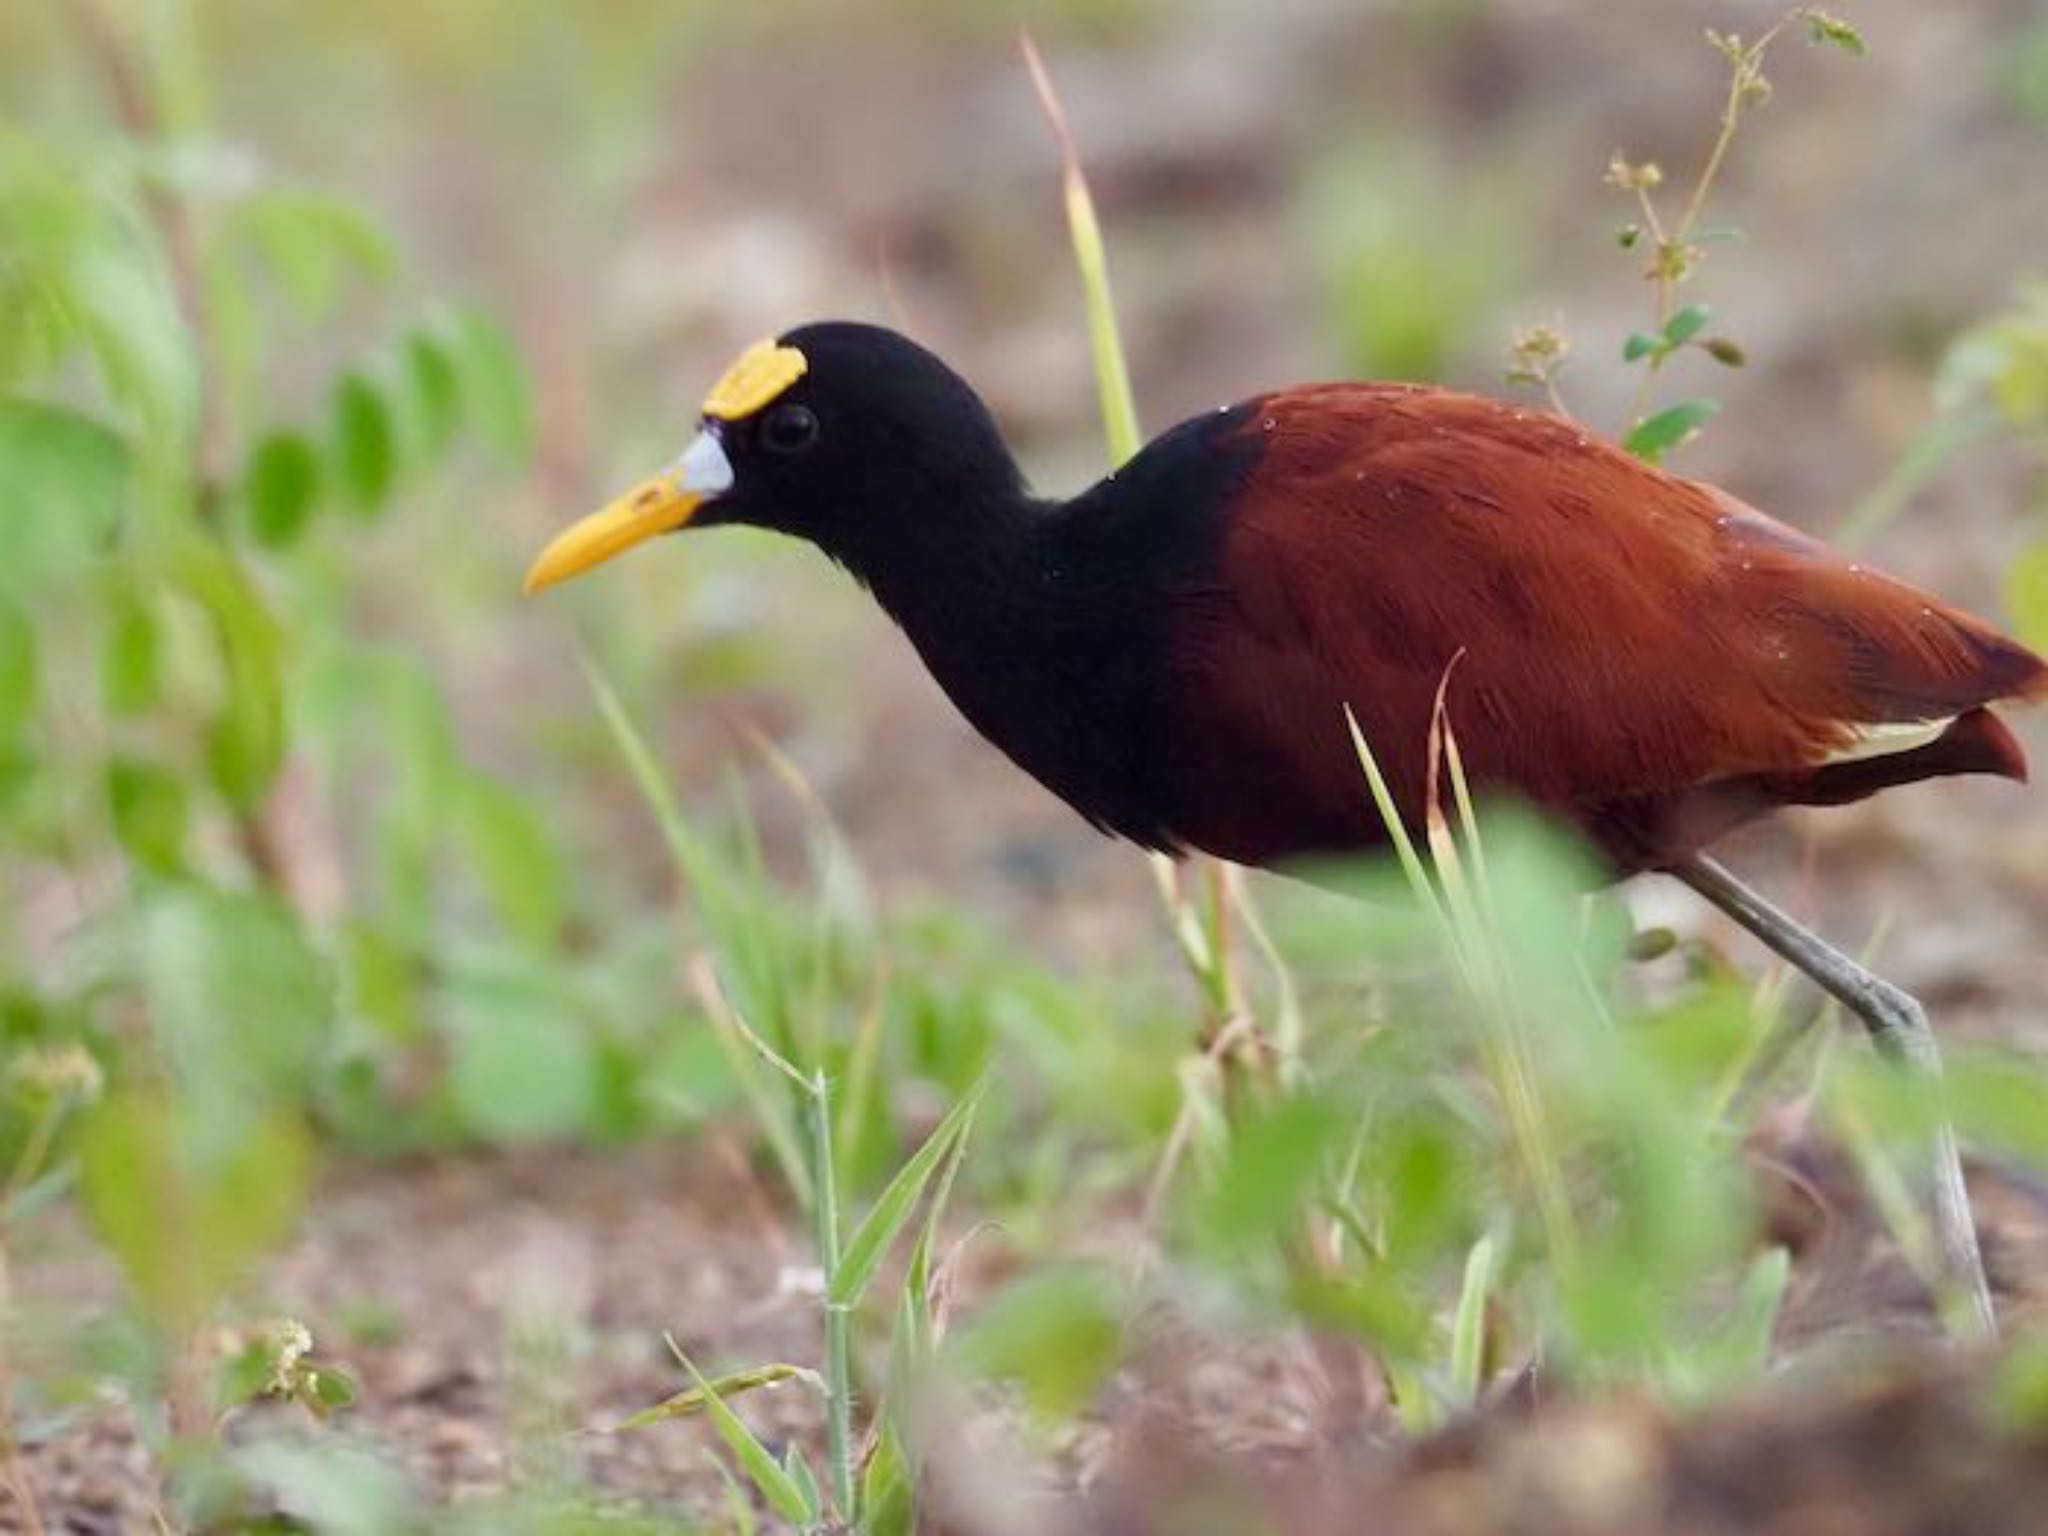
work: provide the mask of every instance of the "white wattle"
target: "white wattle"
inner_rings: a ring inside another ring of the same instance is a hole
[[[708,427],[699,432],[684,451],[664,472],[678,491],[706,498],[718,495],[730,489],[734,482],[734,472],[716,430]]]

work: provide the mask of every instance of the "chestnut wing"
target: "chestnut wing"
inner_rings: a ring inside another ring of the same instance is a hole
[[[1800,798],[1803,782],[1835,761],[1928,747],[1951,721],[1994,699],[2042,691],[2043,663],[1986,626],[1707,487],[1666,474],[1555,418],[1475,397],[1397,386],[1330,385],[1261,400],[1246,419],[1265,444],[1232,504],[1211,580],[1187,583],[1173,595],[1172,715],[1176,750],[1204,766],[1179,786],[1186,841],[1251,863],[1372,842],[1379,830],[1344,731],[1342,710],[1352,709],[1411,819],[1421,807],[1431,706],[1449,668],[1448,715],[1475,784],[1532,801],[1576,822],[1627,867],[1655,861],[1649,842],[1698,841],[1727,823],[1726,814],[1677,820],[1708,789],[1741,784],[1759,804]]]

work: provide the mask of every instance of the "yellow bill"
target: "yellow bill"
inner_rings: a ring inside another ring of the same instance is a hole
[[[524,577],[523,590],[529,595],[572,578],[657,535],[684,527],[705,502],[732,488],[733,472],[716,431],[707,427],[673,465],[562,532],[543,551]]]

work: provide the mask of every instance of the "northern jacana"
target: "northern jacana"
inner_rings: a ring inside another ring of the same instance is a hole
[[[1432,707],[1449,668],[1447,714],[1473,788],[1518,797],[1584,834],[1618,877],[1659,869],[1686,881],[1863,1018],[1880,1043],[1920,1070],[1937,1070],[1933,1033],[1918,1003],[1796,925],[1700,851],[1729,828],[1781,805],[1835,805],[1939,774],[2025,775],[2022,751],[1987,705],[2048,694],[2048,665],[1992,628],[1705,485],[1665,473],[1561,419],[1480,397],[1409,385],[1330,383],[1260,395],[1175,426],[1109,477],[1068,501],[1033,496],[989,411],[967,383],[929,351],[886,329],[827,321],[747,350],[710,393],[695,437],[673,465],[554,540],[526,578],[530,592],[571,577],[659,533],[730,522],[809,539],[874,592],[966,718],[1020,766],[1101,830],[1172,854],[1191,849],[1266,868],[1374,847],[1386,840],[1346,724],[1354,714],[1407,821],[1422,821]],[[1935,1200],[1947,1260],[1991,1320],[1958,1159],[1946,1144]]]

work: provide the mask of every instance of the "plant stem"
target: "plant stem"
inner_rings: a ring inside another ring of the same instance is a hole
[[[166,256],[173,294],[190,339],[197,368],[194,462],[199,506],[217,510],[229,443],[219,353],[207,300],[194,223],[184,198],[158,184],[147,190],[146,203]],[[140,145],[164,138],[163,114],[123,24],[107,11],[102,0],[73,0],[69,10],[82,43],[100,71],[120,129]]]
[[[822,1069],[810,1078],[808,1108],[811,1121],[815,1225],[819,1262],[827,1283],[823,1317],[829,1474],[836,1511],[841,1521],[851,1526],[856,1517],[851,1425],[854,1389],[851,1365],[849,1308],[831,1300],[832,1283],[841,1259],[841,1235],[829,1086]]]
[[[192,354],[196,382],[191,465],[191,502],[197,522],[224,533],[224,489],[229,483],[232,437],[227,411],[222,352],[208,298],[197,227],[188,200],[163,184],[146,185],[143,200],[163,250],[173,295]],[[100,0],[70,0],[69,13],[82,45],[101,75],[117,124],[140,147],[166,138],[165,112],[127,28]],[[235,843],[259,884],[291,905],[297,906],[284,854],[261,805],[233,811]],[[223,540],[227,559],[240,561]]]
[[[1043,60],[1028,32],[1020,34],[1020,47],[1035,90],[1058,143],[1062,166],[1063,196],[1072,247],[1083,290],[1099,404],[1111,467],[1121,466],[1141,450],[1143,437],[1116,315],[1101,228],[1072,130]],[[1201,855],[1195,860],[1207,898],[1206,914],[1199,898],[1190,897],[1168,855],[1151,855],[1156,887],[1174,937],[1209,1010],[1203,1025],[1204,1040],[1220,1032],[1235,1036],[1234,1021],[1246,1013],[1231,931],[1232,902],[1249,915],[1249,897],[1236,887],[1235,876],[1223,862]],[[1222,1062],[1226,1076],[1238,1071],[1240,1060],[1233,1055]],[[1255,1053],[1259,1043],[1256,1032],[1250,1038]]]
[[[1798,12],[1794,11],[1782,17],[1752,44],[1738,51],[1730,38],[1730,79],[1715,139],[1678,222],[1666,233],[1647,188],[1638,184],[1636,191],[1656,252],[1651,273],[1656,288],[1653,332],[1660,334],[1671,317],[1676,288],[1683,278],[1692,253],[1691,237],[1712,186],[1717,180],[1752,90],[1767,90],[1760,70],[1765,53]],[[1630,415],[1631,427],[1645,419],[1655,379],[1669,353],[1658,350],[1647,357]]]

